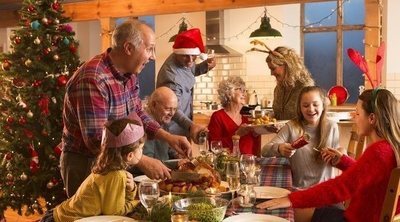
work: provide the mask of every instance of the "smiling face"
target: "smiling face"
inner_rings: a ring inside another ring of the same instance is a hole
[[[197,59],[197,55],[191,55],[179,54],[175,54],[175,59],[178,65],[181,66],[188,68],[190,68],[194,66],[195,64],[195,60]]]
[[[125,43],[125,46],[128,58],[126,60],[127,66],[127,70],[136,75],[138,75],[144,68],[147,63],[151,60],[155,60],[155,36],[153,31],[147,25],[141,25],[142,33],[142,42],[139,47],[135,48],[133,44],[128,42]]]
[[[237,104],[242,105],[242,106],[246,104],[246,90],[244,86],[239,87],[239,86],[232,89],[231,99],[231,103],[233,104]]]
[[[310,91],[303,94],[300,101],[300,106],[301,112],[305,121],[309,124],[313,126],[317,126],[319,122],[321,116],[324,109],[323,105],[323,101],[321,97],[319,92],[315,90],[311,91]]]
[[[368,136],[371,132],[373,130],[372,119],[372,115],[375,115],[373,114],[368,114],[363,108],[363,101],[359,100],[358,101],[356,105],[356,110],[354,120],[356,124],[357,128],[357,134],[360,136]]]
[[[163,101],[156,102],[155,105],[155,109],[153,109],[158,111],[155,113],[153,113],[157,116],[155,117],[158,122],[162,125],[170,123],[177,109],[177,101],[176,97],[172,97]]]

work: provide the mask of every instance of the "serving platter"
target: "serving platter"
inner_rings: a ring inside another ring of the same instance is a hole
[[[238,215],[231,216],[223,220],[223,222],[249,222],[247,221],[256,222],[289,222],[289,220],[279,217],[270,215],[262,214],[244,213],[242,213]]]

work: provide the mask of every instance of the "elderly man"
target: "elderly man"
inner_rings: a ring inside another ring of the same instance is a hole
[[[206,129],[200,129],[198,125],[194,125],[192,121],[193,113],[193,90],[196,76],[206,73],[216,65],[214,59],[210,58],[204,61],[199,64],[195,64],[195,61],[200,54],[205,52],[204,46],[199,29],[195,28],[178,34],[173,46],[173,52],[166,60],[160,69],[157,78],[157,87],[165,86],[174,91],[178,99],[178,109],[169,128],[170,133],[181,135],[195,139],[198,132]]]
[[[146,112],[155,120],[165,129],[166,129],[177,109],[178,100],[175,94],[172,90],[167,87],[158,87],[152,94],[148,102]],[[161,140],[155,139],[153,140],[147,140],[144,145],[143,152],[146,156],[152,157],[162,161],[175,158],[178,156],[174,150],[170,149],[168,143]]]
[[[60,160],[60,171],[69,197],[73,195],[82,182],[90,173],[92,164],[99,152],[103,126],[106,121],[118,119],[128,116],[131,112],[136,112],[142,121],[148,137],[164,140],[181,155],[187,155],[191,150],[190,144],[186,137],[173,135],[161,128],[159,124],[143,111],[139,93],[138,75],[149,61],[155,59],[155,34],[149,26],[137,20],[128,20],[115,28],[112,37],[112,45],[107,51],[89,60],[78,69],[67,83],[63,114],[64,127],[62,138],[62,146],[63,150]],[[158,160],[143,156],[137,166],[148,176],[157,179],[170,177],[169,169]]]

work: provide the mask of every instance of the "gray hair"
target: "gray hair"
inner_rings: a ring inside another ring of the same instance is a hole
[[[243,79],[241,77],[237,76],[229,76],[228,78],[220,82],[218,86],[218,95],[219,99],[221,102],[222,107],[228,107],[226,106],[230,103],[232,96],[232,91],[236,88],[240,88],[238,87],[245,88],[245,83]]]
[[[111,46],[113,49],[122,48],[124,43],[128,41],[129,42],[133,44],[135,48],[139,48],[141,45],[143,41],[142,37],[143,33],[143,29],[140,27],[144,25],[148,26],[144,22],[134,19],[130,19],[125,21],[115,28],[112,35],[112,39]]]

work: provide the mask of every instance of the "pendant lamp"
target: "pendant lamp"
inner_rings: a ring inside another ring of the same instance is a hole
[[[251,33],[249,37],[252,38],[267,38],[282,37],[281,33],[277,30],[271,27],[270,20],[267,16],[266,9],[266,7],[264,11],[264,15],[261,19],[261,24],[259,28]]]
[[[169,40],[169,42],[174,42],[176,38],[176,36],[182,32],[187,31],[188,26],[187,25],[185,22],[185,20],[183,17],[181,24],[179,25],[179,29],[178,33],[172,36]]]

